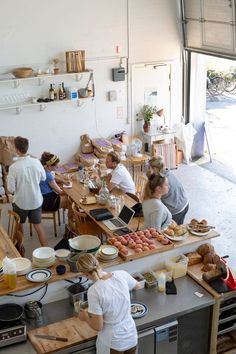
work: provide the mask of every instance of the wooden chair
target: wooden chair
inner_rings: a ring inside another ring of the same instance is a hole
[[[11,210],[8,210],[9,219],[8,220],[8,234],[12,242],[21,255],[22,256],[24,256],[25,252],[25,250],[23,244],[23,234],[20,229],[20,218],[18,214]]]
[[[72,212],[74,220],[75,230],[77,234],[82,234],[80,235],[87,234],[94,235],[98,235],[102,234],[102,229],[91,219],[89,217],[86,213],[80,210],[77,205],[73,202],[72,201],[71,209],[72,207]]]
[[[147,181],[148,180],[146,176],[142,175],[140,175],[135,186],[136,186],[136,194],[138,197],[141,203],[143,201],[144,191]]]
[[[56,210],[58,211],[42,211],[41,219],[44,220],[53,220],[54,232],[55,237],[57,237],[57,220],[58,218],[58,223],[59,227],[61,224],[60,213],[60,209]],[[32,224],[30,222],[30,236],[32,236],[33,232],[32,228]]]

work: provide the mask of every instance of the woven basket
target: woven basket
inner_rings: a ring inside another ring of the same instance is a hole
[[[23,68],[18,68],[13,71],[14,76],[17,78],[27,78],[31,76],[33,71],[33,69],[31,68],[25,67],[21,67]]]

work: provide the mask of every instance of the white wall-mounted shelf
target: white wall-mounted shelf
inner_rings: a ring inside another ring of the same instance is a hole
[[[18,88],[21,83],[30,81],[34,80],[38,80],[38,85],[41,86],[45,83],[45,81],[50,79],[51,81],[60,77],[72,77],[74,81],[78,82],[82,80],[84,74],[90,74],[94,71],[90,70],[85,71],[76,73],[69,73],[63,72],[56,74],[44,74],[30,77],[26,78],[9,78],[0,80],[0,84],[5,84],[12,83],[14,88]],[[17,102],[6,104],[0,105],[0,111],[15,109],[16,110],[16,114],[20,114],[24,108],[31,107],[39,107],[40,111],[43,111],[50,105],[72,102],[76,102],[76,107],[81,107],[84,103],[85,100],[90,99],[94,100],[94,96],[90,97],[74,99],[57,100],[49,102],[38,102],[34,103],[30,102]]]
[[[86,100],[92,100],[92,101],[96,98],[92,96],[92,97],[81,98],[77,99],[69,99],[59,100],[48,102],[27,103],[21,103],[3,106],[0,106],[0,111],[15,109],[16,110],[16,114],[20,114],[22,112],[23,108],[32,107],[39,107],[40,111],[43,111],[48,107],[52,105],[66,103],[76,103],[76,106],[79,107],[83,106]]]
[[[92,71],[93,70],[89,70],[85,71],[76,73],[69,73],[63,72],[56,74],[43,74],[32,76],[25,78],[18,78],[6,79],[2,79],[0,80],[0,84],[2,83],[4,84],[9,83],[13,83],[13,87],[17,88],[20,84],[21,82],[33,80],[38,80],[38,84],[41,85],[43,85],[46,80],[49,79],[60,77],[75,77],[75,81],[80,81],[85,73],[91,73]]]

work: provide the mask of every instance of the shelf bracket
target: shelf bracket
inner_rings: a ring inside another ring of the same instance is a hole
[[[22,112],[22,108],[23,107],[19,106],[17,107],[16,108],[16,114],[20,114]]]
[[[46,104],[40,104],[40,111],[44,111],[46,108]]]
[[[77,107],[82,107],[83,106],[85,102],[79,99],[77,101]]]
[[[45,83],[45,79],[41,77],[39,77],[38,80],[38,85],[41,86]]]
[[[84,75],[80,73],[76,73],[75,78],[76,81],[78,82],[82,80],[83,76]]]
[[[14,88],[18,88],[20,84],[20,81],[18,80],[14,80],[13,83]]]

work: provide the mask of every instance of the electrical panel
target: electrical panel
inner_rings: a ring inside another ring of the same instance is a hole
[[[112,71],[112,80],[115,81],[125,81],[125,68],[119,67],[121,68],[113,68]]]

